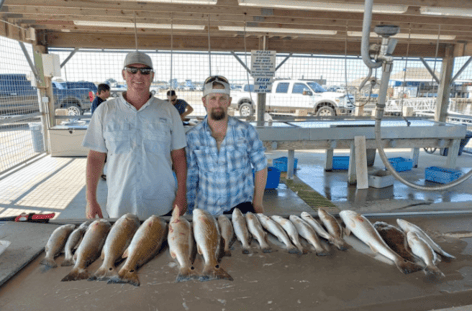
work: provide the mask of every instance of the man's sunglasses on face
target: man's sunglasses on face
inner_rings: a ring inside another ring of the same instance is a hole
[[[204,83],[205,84],[213,82],[224,82],[229,84],[229,82],[225,77],[221,76],[211,76],[207,78]]]
[[[128,72],[132,74],[137,74],[138,70],[142,75],[149,75],[154,70],[151,68],[144,68],[128,67],[123,68]]]

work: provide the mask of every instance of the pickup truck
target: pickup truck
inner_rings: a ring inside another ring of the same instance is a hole
[[[355,108],[354,104],[355,102],[354,96],[336,92],[328,92],[316,82],[304,80],[275,80],[272,86],[272,91],[266,94],[266,112],[279,113],[293,113],[298,109],[307,109],[309,113],[318,116],[332,116],[350,114]],[[241,116],[251,116],[255,113],[258,98],[257,93],[253,92],[255,86],[246,84],[241,91],[231,92],[232,102],[231,106],[235,109],[239,110]]]
[[[38,96],[37,88],[32,86],[30,81],[28,81],[25,74],[0,74],[0,115],[13,114],[25,114],[39,111]],[[69,115],[82,115],[86,109],[90,109],[94,96],[93,90],[86,88],[72,88],[74,84],[67,84],[71,82],[62,82],[52,81],[54,97],[56,108],[64,108],[68,109]]]

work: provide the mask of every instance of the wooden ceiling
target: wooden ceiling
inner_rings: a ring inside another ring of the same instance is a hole
[[[137,23],[138,48],[168,50],[172,46],[174,50],[208,50],[208,40],[209,36],[211,49],[216,51],[242,51],[263,48],[263,43],[267,49],[283,53],[343,54],[360,55],[360,37],[347,36],[348,32],[362,32],[363,13],[348,11],[323,11],[292,9],[266,6],[262,7],[246,6],[239,5],[238,0],[218,0],[216,4],[184,4],[155,2],[144,0],[6,0],[0,12],[0,35],[26,42],[53,47],[82,48],[129,49],[135,47],[135,30],[133,26],[115,27],[79,26],[75,21],[104,22]],[[427,57],[444,56],[447,46],[452,45],[455,56],[472,56],[472,17],[430,16],[421,14],[420,7],[451,7],[472,10],[472,1],[449,0],[374,0],[374,4],[408,6],[403,14],[372,14],[372,32],[375,25],[392,24],[400,26],[402,35],[433,35],[428,39],[400,39],[395,52],[395,56],[422,56]],[[273,28],[283,29],[289,33],[266,32],[222,31],[219,26],[245,27]],[[364,0],[299,0],[306,2],[308,7],[310,3],[364,4]],[[143,28],[140,24],[155,24],[174,25],[174,30]],[[336,31],[333,35],[305,34],[301,33],[300,29]],[[202,26],[200,30],[186,30],[176,29],[179,25],[197,25]],[[36,42],[29,40],[28,28],[35,28]],[[283,5],[288,0],[273,0]],[[371,37],[371,43],[380,41],[375,37]],[[439,45],[437,38],[440,33]]]

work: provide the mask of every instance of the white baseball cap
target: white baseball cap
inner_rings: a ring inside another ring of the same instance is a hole
[[[228,79],[222,76],[210,76],[205,80],[203,90],[203,96],[216,93],[222,94],[226,94],[230,95],[230,87]],[[213,87],[215,83],[219,84],[224,86],[224,90],[219,88],[215,89]]]
[[[153,68],[152,60],[151,59],[147,54],[137,51],[133,52],[131,52],[127,54],[125,59],[124,62],[124,66],[122,67],[126,67],[133,64],[140,64],[148,66],[149,68]]]

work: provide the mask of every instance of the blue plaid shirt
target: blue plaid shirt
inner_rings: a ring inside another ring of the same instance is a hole
[[[228,126],[225,138],[218,151],[216,141],[211,135],[211,130],[206,119],[187,133],[187,161],[188,165],[187,178],[187,194],[188,212],[192,213],[194,208],[204,209],[214,215],[218,215],[229,210],[240,203],[252,201],[254,192],[254,182],[252,166],[256,172],[263,169],[268,165],[264,153],[265,149],[254,127],[247,123],[228,116]]]

